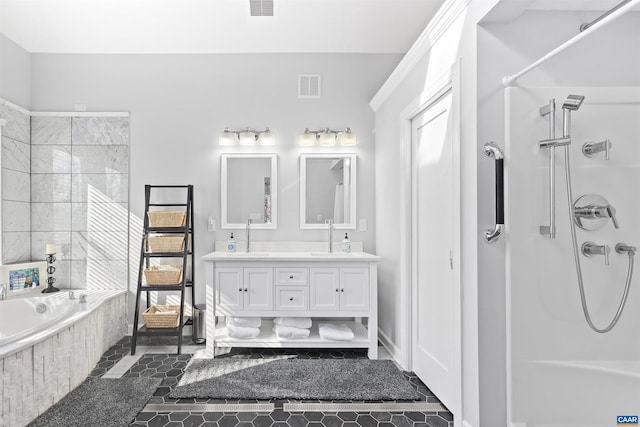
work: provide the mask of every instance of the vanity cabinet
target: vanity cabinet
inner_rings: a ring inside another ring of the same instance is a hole
[[[350,311],[357,310],[361,310],[365,311],[369,309],[369,280],[367,268],[310,268],[310,288],[311,296],[310,311],[335,310],[346,310]]]
[[[222,347],[367,348],[370,358],[377,358],[377,261],[379,257],[363,253],[352,255],[282,253],[254,254],[232,254],[215,252],[202,258],[210,263],[207,267],[207,301],[214,309],[207,312],[207,357],[214,357],[216,346]],[[273,321],[274,317],[311,317],[313,321],[309,338],[288,340],[278,338],[273,331]],[[257,338],[245,339],[235,339],[226,335],[224,316],[231,317],[262,317],[261,333]],[[331,341],[320,338],[318,331],[318,322],[332,322],[347,323],[356,337],[350,341]]]
[[[216,300],[222,302],[226,308],[232,311],[252,311],[269,310],[273,309],[273,273],[271,268],[250,268],[228,267],[222,267],[216,270],[217,295]]]

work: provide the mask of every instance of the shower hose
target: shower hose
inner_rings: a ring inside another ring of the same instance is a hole
[[[573,248],[574,257],[583,312],[587,323],[592,330],[598,333],[606,333],[613,329],[617,323],[624,309],[627,299],[633,274],[634,266],[634,251],[628,251],[629,263],[624,292],[616,313],[609,325],[601,329],[595,326],[591,318],[587,304],[585,293],[581,266],[576,234],[576,226],[573,220],[573,201],[569,149],[569,145],[565,145],[564,149],[565,159],[565,170],[567,190],[567,199],[569,207],[569,218]]]

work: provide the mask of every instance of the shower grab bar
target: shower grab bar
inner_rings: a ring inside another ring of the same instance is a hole
[[[554,240],[556,235],[555,205],[555,165],[556,161],[555,151],[555,147],[569,143],[570,139],[564,142],[564,138],[556,139],[555,132],[555,99],[550,99],[548,104],[540,108],[539,112],[541,117],[549,116],[549,139],[540,141],[540,148],[549,148],[549,225],[543,225],[538,228],[541,235],[545,235]]]
[[[483,237],[486,243],[491,244],[498,240],[504,230],[504,155],[503,150],[499,148],[495,142],[491,141],[484,144],[484,152],[486,156],[495,158],[495,227],[485,231]]]

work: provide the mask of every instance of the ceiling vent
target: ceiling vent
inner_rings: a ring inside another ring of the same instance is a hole
[[[321,75],[298,75],[298,98],[320,98],[321,94]]]
[[[250,16],[274,16],[274,9],[273,0],[250,0]]]

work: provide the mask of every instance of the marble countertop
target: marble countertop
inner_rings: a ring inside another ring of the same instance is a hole
[[[229,261],[240,260],[245,261],[249,260],[254,261],[325,261],[329,260],[334,261],[361,261],[374,262],[382,259],[379,256],[363,252],[353,252],[349,253],[339,252],[306,252],[302,251],[296,252],[261,251],[249,252],[237,252],[215,251],[201,257],[205,261]]]

